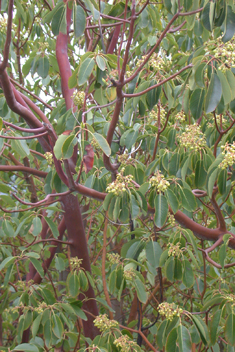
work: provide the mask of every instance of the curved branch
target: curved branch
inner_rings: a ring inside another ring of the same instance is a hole
[[[212,193],[211,202],[214,208],[217,218],[219,222],[219,226],[221,230],[226,231],[226,224],[222,213],[220,207],[219,208],[217,201],[216,203],[215,194],[217,192],[214,192]]]
[[[133,75],[126,79],[124,83],[125,84],[129,83],[131,81],[135,78],[145,65],[148,61],[151,56],[156,50],[167,33],[170,30],[171,26],[179,16],[179,12],[177,12],[172,18],[169,22],[164,30],[161,34],[157,42],[147,55],[144,61],[143,62],[136,70],[133,74]]]
[[[6,126],[14,128],[14,129],[22,132],[31,133],[38,133],[43,132],[45,131],[45,127],[44,126],[42,127],[37,128],[33,129],[31,129],[23,128],[8,122],[4,120],[2,120],[4,125],[6,125]]]
[[[64,98],[65,98],[66,108],[68,109],[72,108],[73,103],[72,98],[72,94],[73,96],[74,89],[70,89],[68,86],[68,81],[69,79],[72,74],[68,57],[68,50],[69,30],[71,22],[71,18],[72,10],[70,10],[67,4],[67,34],[64,34],[60,32],[57,38],[56,43],[56,56],[60,72],[61,80],[62,93]]]
[[[193,67],[193,64],[189,64],[180,70],[176,73],[163,80],[156,84],[148,88],[141,92],[137,93],[130,94],[124,93],[123,92],[123,97],[126,97],[131,98],[140,96],[152,90],[153,89],[158,87],[178,76],[178,75],[187,69]]]
[[[13,89],[14,88],[11,84],[8,74],[5,71],[0,74],[1,85],[8,105],[12,111],[18,114],[23,118],[24,118],[27,123],[31,126],[35,128],[41,127],[43,126],[42,124],[27,107],[25,103],[25,105],[20,104],[16,99]]]
[[[17,196],[13,193],[12,194],[14,198],[18,200],[21,204],[25,205],[34,206],[36,207],[43,204],[44,203],[49,201],[47,200],[51,200],[49,199],[53,197],[58,197],[65,196],[71,193],[71,191],[65,191],[67,192],[59,193],[55,193],[49,194],[42,200],[35,203],[27,202],[26,202],[22,200]],[[50,203],[51,205],[51,202]]]
[[[34,94],[29,90],[22,86],[16,81],[11,78],[10,79],[10,80],[13,84],[17,86],[24,91],[40,102],[46,107],[49,108],[52,112],[53,108],[53,107],[48,104],[41,99],[41,98]]]
[[[0,138],[10,139],[17,140],[22,140],[35,139],[35,137],[41,137],[47,135],[48,133],[46,130],[45,132],[38,134],[35,136],[27,136],[23,137],[11,136],[6,136],[0,135]]]
[[[2,62],[0,65],[0,75],[6,69],[8,62],[9,54],[11,39],[12,20],[13,16],[13,8],[14,0],[10,0],[9,2],[8,9],[8,19],[7,28],[6,39],[4,47],[3,61]]]
[[[48,173],[35,169],[28,167],[17,165],[0,165],[0,171],[6,172],[11,171],[9,172],[17,171],[21,171],[27,173],[44,178],[46,178],[46,177]]]

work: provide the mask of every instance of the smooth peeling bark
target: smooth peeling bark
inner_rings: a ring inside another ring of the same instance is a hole
[[[67,229],[68,241],[71,242],[70,251],[72,257],[77,257],[78,259],[82,259],[82,267],[87,271],[91,272],[90,260],[87,245],[84,227],[79,203],[77,197],[71,194],[61,198],[64,210],[64,216],[66,228]],[[95,294],[93,289],[89,283],[89,289],[84,293],[79,295],[79,299],[82,300],[86,298],[83,303],[83,308],[94,316],[99,315],[97,305],[95,299]],[[92,339],[99,333],[97,328],[94,326],[93,322],[94,318],[87,314],[87,321],[83,321],[84,335]]]
[[[74,89],[70,89],[68,86],[68,81],[72,73],[71,70],[70,63],[68,57],[68,48],[69,34],[64,34],[60,32],[57,38],[56,43],[56,56],[58,64],[60,71],[61,79],[61,83],[62,93],[65,100],[67,110],[71,108],[73,104],[72,96],[74,91]],[[71,18],[72,10],[67,7],[67,33],[69,33],[69,30],[71,22]]]

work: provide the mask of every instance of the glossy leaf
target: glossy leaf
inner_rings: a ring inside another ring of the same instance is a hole
[[[168,212],[168,206],[166,197],[161,193],[160,193],[155,196],[154,201],[155,212],[154,221],[157,227],[161,228],[164,224],[166,220]]]
[[[220,81],[219,78],[216,73],[213,73],[211,77],[210,83],[208,89],[205,99],[205,112],[208,113],[209,113],[215,110],[219,103],[222,95],[222,86]]]
[[[218,336],[217,337],[218,329],[220,322],[222,311],[223,310],[219,310],[215,312],[211,320],[210,325],[210,337],[212,345],[214,345],[216,343]]]
[[[95,64],[93,57],[87,57],[82,63],[79,69],[77,78],[78,80],[78,84],[79,86],[83,85],[87,81],[90,76]]]
[[[166,352],[176,352],[177,350],[177,343],[176,345],[177,337],[177,330],[175,327],[174,330],[173,328],[167,337],[166,344],[165,348],[166,346]]]
[[[111,152],[110,146],[109,145],[104,137],[100,134],[95,132],[93,135],[96,141],[99,145],[102,150],[106,155],[106,156],[110,156]]]
[[[76,38],[80,37],[84,32],[85,31],[86,19],[86,15],[84,10],[80,5],[79,7],[75,1],[74,5],[73,14],[74,32]]]
[[[179,351],[182,352],[191,352],[192,348],[192,345],[191,336],[187,328],[184,326],[180,324],[177,329],[178,341],[179,347]]]
[[[149,241],[146,245],[146,249],[145,247],[146,252],[146,256],[148,261],[149,261],[153,268],[157,268],[159,266],[159,262],[161,254],[162,254],[162,250],[160,246],[157,242],[151,241]]]
[[[224,329],[225,336],[228,342],[233,346],[235,345],[235,314],[231,313],[232,314],[229,314],[226,320],[225,325],[225,331]]]

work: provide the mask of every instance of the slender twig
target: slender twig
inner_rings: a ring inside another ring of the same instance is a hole
[[[43,105],[51,110],[53,110],[53,107],[48,104],[41,99],[41,98],[34,94],[29,90],[21,85],[16,81],[11,78],[10,79],[10,80],[13,84],[17,86],[24,91],[29,94],[34,98],[43,104]]]
[[[36,137],[40,137],[44,136],[48,134],[48,131],[45,131],[45,132],[37,134],[38,135],[34,136],[36,135],[32,136],[19,137],[15,136],[6,136],[0,135],[0,138],[10,139],[17,140],[24,140],[35,139]]]
[[[131,94],[123,93],[123,97],[126,97],[131,98],[140,96],[160,86],[176,77],[184,71],[188,69],[189,68],[193,67],[193,64],[190,64],[181,69],[176,73],[163,80],[156,84],[142,91],[143,92],[135,93]]]
[[[4,120],[2,120],[4,125],[6,125],[6,126],[14,128],[16,130],[18,130],[22,132],[31,133],[37,133],[44,132],[46,130],[44,126],[43,127],[35,128],[36,129],[23,128],[8,122]]]
[[[108,291],[106,281],[105,265],[106,261],[106,251],[107,233],[107,229],[108,221],[106,216],[105,220],[103,234],[103,241],[102,260],[102,276],[103,288],[106,300],[106,301],[110,307],[111,309],[112,307]],[[110,319],[113,319],[113,313],[110,309],[109,312]]]
[[[60,193],[56,193],[48,194],[44,199],[40,201],[35,203],[27,202],[26,202],[22,200],[17,196],[15,195],[17,194],[12,193],[13,197],[17,199],[20,203],[26,205],[37,206],[42,204],[46,202],[47,202],[50,197],[59,197],[67,195],[71,193],[70,189],[69,191],[64,192]]]

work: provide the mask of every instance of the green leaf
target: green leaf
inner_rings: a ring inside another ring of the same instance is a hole
[[[55,145],[53,149],[56,159],[61,160],[59,159],[63,158],[62,148],[64,143],[68,137],[68,136],[63,134],[61,135],[60,135],[56,141]]]
[[[182,199],[182,205],[185,209],[189,211],[193,211],[196,207],[197,205],[196,200],[191,190],[190,190],[186,188],[180,188],[180,192]]]
[[[16,257],[10,256],[6,258],[1,262],[0,267],[0,271],[1,271],[6,267],[7,267],[14,262],[15,258]]]
[[[68,159],[72,157],[74,150],[74,148],[77,143],[77,139],[75,135],[73,134],[67,137],[67,138],[64,142],[62,146],[62,154],[64,159]]]
[[[103,207],[104,211],[107,211],[111,201],[114,196],[114,194],[112,193],[108,193],[105,198],[104,202],[103,203]]]
[[[226,12],[226,19],[225,23],[226,25],[225,29],[225,33],[222,39],[224,43],[228,41],[234,36],[235,30],[235,14],[231,6],[227,5]]]
[[[69,293],[72,297],[77,297],[79,293],[80,286],[78,276],[76,273],[77,272],[71,272],[68,276],[66,281],[66,285],[68,289]]]
[[[216,342],[218,337],[217,336],[218,329],[220,325],[220,321],[222,313],[222,312],[221,308],[220,310],[216,311],[212,318],[210,322],[210,335],[211,343],[213,346]]]
[[[52,324],[52,329],[56,337],[61,338],[63,336],[64,330],[63,325],[58,315],[54,314],[52,316],[52,320],[53,326]]]
[[[105,154],[109,157],[111,153],[111,150],[109,145],[106,139],[100,134],[95,132],[93,135],[96,141],[97,142],[104,153]]]
[[[177,328],[173,328],[175,329],[172,329],[167,337],[166,344],[166,352],[176,352],[177,350],[177,343],[176,345],[177,337]]]
[[[210,3],[211,2],[207,3],[202,12],[201,17],[201,21],[205,29],[209,30],[207,31],[212,31],[212,26],[210,18]]]
[[[113,211],[113,220],[116,222],[119,216],[120,210],[120,205],[121,199],[120,197],[116,197],[116,199]]]
[[[179,352],[191,352],[192,348],[192,345],[191,336],[187,328],[184,326],[180,324],[177,329],[178,340],[179,348]]]
[[[168,205],[166,197],[161,193],[159,194],[157,194],[154,199],[154,207],[155,209],[154,222],[157,227],[161,228],[164,224],[167,218],[168,212]]]
[[[135,196],[132,193],[130,199],[131,215],[132,219],[134,219],[138,216],[140,209],[136,200]]]
[[[209,86],[205,100],[205,110],[206,114],[207,114],[215,110],[220,101],[222,94],[222,86],[220,81],[219,78],[216,73],[213,73],[211,77],[210,83]]]
[[[87,82],[88,79],[94,67],[95,63],[95,61],[93,57],[87,57],[82,63],[79,69],[78,74],[78,85],[80,86]]]
[[[42,78],[46,78],[48,74],[49,70],[49,61],[47,57],[45,56],[41,57],[40,57],[38,61],[37,70],[38,75],[42,77]]]
[[[231,89],[231,91],[233,95],[233,100],[235,97],[235,79],[234,74],[230,71],[232,70],[226,70],[226,77]]]
[[[48,217],[44,217],[44,218],[48,225],[51,230],[54,237],[54,238],[58,238],[59,237],[59,233],[56,223],[52,222],[54,221]]]
[[[34,339],[37,334],[39,329],[39,327],[41,323],[42,318],[42,314],[39,314],[33,322],[32,327],[32,335]]]
[[[196,164],[195,173],[195,186],[198,188],[200,188],[205,184],[207,173],[204,168],[204,161],[199,159]]]
[[[42,230],[42,224],[41,220],[37,215],[33,220],[32,224],[33,226],[33,230],[32,232],[34,236],[37,236]]]
[[[145,286],[142,281],[138,280],[140,279],[135,279],[134,281],[134,285],[136,289],[137,295],[138,298],[140,302],[145,303],[146,303],[148,297]]]
[[[227,319],[225,323],[225,328],[224,330],[225,336],[228,342],[229,343],[233,346],[235,346],[235,314],[231,313],[232,314],[229,314]]]
[[[67,23],[66,18],[67,8],[67,4],[63,4],[62,2],[63,6],[58,7],[54,13],[51,26],[52,26],[52,30],[53,34],[57,36],[61,31],[63,34],[67,34]]]
[[[177,259],[179,258],[174,258],[174,280],[181,280],[182,278],[182,265],[181,260]]]
[[[77,2],[74,2],[73,16],[74,32],[76,38],[80,37],[83,34],[85,30],[86,20],[86,15],[84,10],[81,6],[77,6]]]
[[[192,320],[196,327],[200,335],[201,339],[205,346],[207,346],[207,340],[208,342],[207,335],[207,328],[205,324],[202,320],[202,319],[197,316],[193,315],[190,315],[191,320]]]
[[[31,257],[30,256],[30,260],[33,265],[41,277],[42,279],[44,276],[44,271],[42,267],[41,262],[35,258]]]
[[[205,94],[205,90],[203,89],[199,89],[198,87],[192,94],[190,98],[190,110],[192,114],[192,115],[195,119],[199,119],[202,114],[204,100]]]
[[[38,348],[37,347],[37,346],[27,343],[23,343],[21,344],[16,346],[13,350],[14,351],[19,351],[34,352],[39,352]]]
[[[178,211],[179,207],[179,202],[176,196],[173,191],[169,188],[167,188],[166,191],[166,195],[168,202],[168,203],[172,210],[174,214]]]
[[[225,106],[226,105],[233,99],[233,93],[232,93],[230,85],[227,79],[227,77],[222,71],[218,70],[217,73],[218,76],[222,85],[222,94]]]
[[[104,58],[102,57],[104,56],[98,55],[96,57],[96,61],[97,65],[100,69],[101,71],[105,71],[106,69],[106,63]]]
[[[11,143],[12,149],[23,158],[29,155],[30,153],[30,151],[27,145],[26,141],[22,140],[12,140]],[[15,136],[17,136],[16,134]]]
[[[218,255],[219,255],[219,262],[222,267],[223,270],[224,268],[224,264],[226,257],[226,248],[227,248],[226,244],[222,244],[220,247]]]
[[[215,184],[215,180],[216,181],[219,170],[217,167],[210,175],[208,178],[208,184],[207,188],[208,192],[208,195],[211,199],[213,190]]]
[[[162,250],[160,246],[157,242],[150,240],[146,245],[145,251],[146,249],[146,255],[147,259],[153,268],[155,268],[159,267],[159,263],[160,257],[162,253]]]
[[[142,241],[138,240],[139,241],[135,242],[132,244],[131,245],[128,250],[125,257],[127,258],[131,258],[135,260],[137,260],[139,255],[143,249],[145,245],[146,244]]]
[[[194,273],[192,269],[192,267],[190,263],[186,258],[182,263],[183,265],[183,278],[182,280],[184,285],[188,288],[192,287],[194,283]]]
[[[168,280],[172,282],[173,280],[174,282],[174,266],[175,264],[173,256],[170,256],[167,260],[165,264],[166,276]]]

